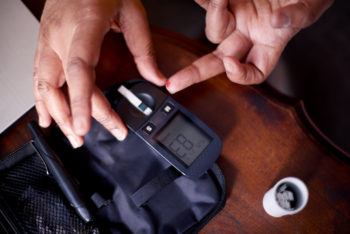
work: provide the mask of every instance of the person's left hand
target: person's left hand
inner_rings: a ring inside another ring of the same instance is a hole
[[[206,34],[209,40],[214,43],[219,44],[216,50],[200,58],[187,67],[174,74],[167,82],[166,86],[169,92],[174,93],[191,85],[205,80],[221,73],[226,72],[228,78],[235,83],[244,84],[255,84],[263,82],[271,72],[275,66],[283,50],[290,39],[303,28],[307,27],[317,20],[322,13],[332,4],[333,0],[260,0],[256,1],[252,0],[194,0],[207,11],[206,18]]]
[[[46,0],[40,24],[38,43],[34,65],[34,87],[35,104],[39,118],[40,127],[48,127],[54,120],[69,140],[74,148],[80,147],[83,143],[83,138],[88,132],[91,126],[92,117],[101,124],[113,135],[119,140],[124,140],[128,131],[126,126],[95,83],[95,68],[99,60],[101,46],[106,33],[111,30],[122,33],[139,71],[144,78],[157,85],[164,86],[166,79],[157,66],[146,13],[140,0]],[[68,93],[65,92],[65,83],[67,88]]]

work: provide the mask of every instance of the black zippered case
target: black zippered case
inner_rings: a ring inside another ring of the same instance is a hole
[[[57,128],[52,128],[43,135],[48,146],[58,156],[79,190],[95,218],[93,222],[86,224],[80,219],[63,194],[53,177],[47,173],[47,168],[42,158],[41,152],[46,152],[34,140],[25,144],[22,148],[10,155],[0,163],[0,232],[15,233],[145,233],[196,233],[213,217],[218,213],[225,203],[226,195],[225,180],[220,168],[215,164],[203,175],[195,179],[184,176],[159,157],[156,153],[134,134],[130,134],[123,142],[119,142],[104,128],[98,122],[93,122],[91,130],[85,138],[85,145],[77,150],[73,150],[67,140]],[[31,130],[41,131],[33,122]]]

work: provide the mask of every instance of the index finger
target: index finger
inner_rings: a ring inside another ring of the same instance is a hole
[[[228,56],[235,57],[240,60],[240,59],[244,58],[247,53],[251,47],[251,42],[245,38],[239,31],[235,31],[227,38],[221,43],[215,51],[204,56],[196,60],[192,64],[176,73],[167,81],[166,88],[170,93],[174,93],[179,91],[191,85],[208,79],[225,71],[225,68],[223,62],[223,58]]]
[[[221,59],[213,52],[198,59],[191,64],[170,77],[166,83],[167,90],[171,93],[175,93],[192,85],[210,78],[221,73],[225,71],[224,66]]]

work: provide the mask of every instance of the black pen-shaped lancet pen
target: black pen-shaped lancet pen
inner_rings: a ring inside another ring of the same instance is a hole
[[[36,122],[31,122],[28,126],[30,130],[33,137],[33,144],[36,149],[45,163],[49,173],[51,173],[54,178],[65,196],[81,218],[86,222],[92,221],[92,216],[81,196],[76,186],[66,170],[58,157],[55,153],[48,145],[44,139],[41,131],[39,127]]]

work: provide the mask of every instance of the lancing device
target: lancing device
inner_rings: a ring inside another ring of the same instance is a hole
[[[33,145],[40,155],[42,159],[46,165],[48,172],[51,173],[57,183],[65,196],[77,213],[85,222],[89,222],[93,220],[93,216],[88,209],[76,187],[68,173],[64,168],[62,163],[57,155],[50,148],[47,144],[39,127],[36,122],[31,122],[28,126],[30,130],[33,137]]]
[[[118,92],[122,95],[136,108],[144,114],[148,116],[149,115],[152,113],[152,109],[142,102],[142,100],[140,99],[133,93],[128,89],[124,86],[122,85],[118,88]]]

